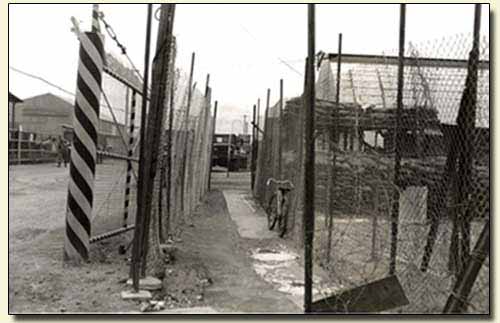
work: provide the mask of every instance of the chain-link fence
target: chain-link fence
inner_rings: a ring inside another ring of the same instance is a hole
[[[404,72],[403,107],[397,122],[397,58],[348,55],[342,57],[339,100],[336,104],[337,55],[326,56],[320,63],[316,87],[315,124],[315,211],[316,225],[314,241],[314,260],[328,271],[330,289],[339,292],[384,278],[394,273],[398,278],[410,303],[396,310],[400,313],[441,313],[457,279],[461,279],[461,272],[470,256],[471,251],[489,215],[489,44],[486,38],[481,40],[478,66],[477,101],[471,96],[470,56],[472,37],[461,35],[457,37],[420,44],[411,44],[407,47]],[[254,194],[265,207],[272,193],[265,184],[269,177],[290,179],[295,186],[288,222],[290,237],[302,242],[303,146],[304,100],[300,97],[287,100],[280,120],[279,104],[267,110],[263,141],[260,145]],[[489,261],[483,265],[467,301],[470,313],[489,313]],[[276,164],[280,157],[283,164],[281,174]],[[395,168],[397,154],[401,157],[401,165]]]
[[[148,258],[148,271],[154,272],[163,270],[162,261],[170,259],[166,256],[159,257],[159,246],[174,245],[177,241],[184,226],[189,224],[197,206],[201,203],[208,189],[208,180],[211,162],[210,158],[213,130],[213,121],[211,101],[211,89],[207,83],[204,94],[196,88],[196,82],[193,86],[191,77],[187,77],[180,69],[176,68],[174,59],[171,63],[170,71],[176,71],[167,79],[168,87],[166,99],[163,105],[165,111],[162,122],[162,133],[160,139],[160,148],[154,181],[151,214],[152,221],[149,230],[151,231]]]
[[[94,188],[94,199],[92,213],[92,241],[98,240],[110,232],[126,227],[131,227],[134,223],[136,208],[136,198],[138,162],[138,151],[142,98],[138,91],[142,85],[137,75],[109,53],[106,57],[106,67],[102,77],[102,90],[97,148],[98,152]],[[72,129],[67,127],[66,138],[71,139]],[[132,160],[127,160],[130,151]]]

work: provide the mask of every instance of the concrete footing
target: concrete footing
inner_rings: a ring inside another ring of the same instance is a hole
[[[143,290],[139,290],[136,294],[136,292],[132,290],[127,290],[129,291],[122,291],[121,295],[122,299],[127,300],[150,300],[152,297],[151,293],[149,291]]]
[[[157,278],[150,276],[146,276],[148,277],[142,278],[139,281],[139,289],[142,290],[158,290],[162,288],[162,281]],[[128,279],[126,283],[126,284],[131,286],[132,284],[132,279]]]

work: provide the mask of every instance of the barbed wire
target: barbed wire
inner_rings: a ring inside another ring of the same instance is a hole
[[[115,32],[111,25],[109,24],[105,18],[103,11],[99,12],[99,18],[103,23],[105,27],[105,29],[108,35],[115,43],[120,49],[122,53],[126,58],[130,64],[134,72],[135,72],[142,82],[144,81],[143,77],[130,57],[127,52],[127,50],[125,46],[119,41]],[[148,90],[149,92],[149,87]]]

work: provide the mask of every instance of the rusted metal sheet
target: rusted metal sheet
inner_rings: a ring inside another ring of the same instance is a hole
[[[410,304],[396,275],[394,275],[343,292],[340,294],[331,296],[321,300],[317,301],[312,304],[312,313],[375,313],[392,309]]]

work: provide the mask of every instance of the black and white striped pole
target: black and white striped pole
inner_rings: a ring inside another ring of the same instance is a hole
[[[94,182],[99,122],[99,113],[104,55],[103,37],[98,31],[98,22],[94,23],[93,18],[92,32],[80,33],[80,43],[78,72],[73,124],[74,128],[74,134],[70,165],[70,176],[67,203],[65,239],[64,244],[64,261],[70,261],[89,260],[89,245],[90,241]],[[97,10],[97,6],[93,6],[93,17]]]
[[[132,171],[132,163],[131,158],[133,157],[134,145],[134,132],[135,124],[136,102],[136,92],[134,89],[132,92],[131,104],[130,121],[129,133],[128,154],[127,170],[125,187],[124,206],[123,227],[127,227],[128,216],[130,196],[130,187]]]

